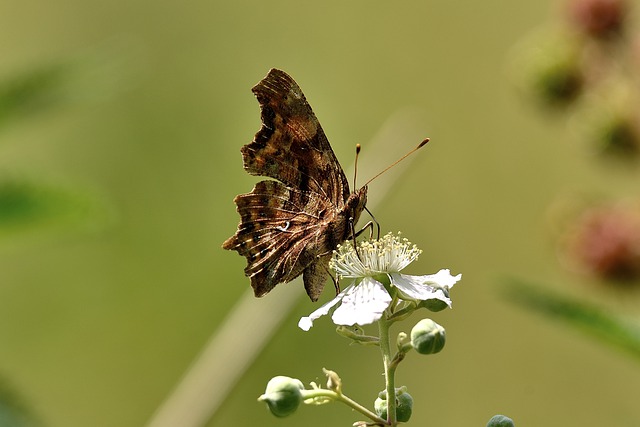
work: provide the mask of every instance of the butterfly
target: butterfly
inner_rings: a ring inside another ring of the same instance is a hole
[[[252,90],[260,104],[262,125],[252,141],[241,149],[244,167],[249,174],[272,178],[258,182],[250,193],[237,195],[234,200],[241,218],[237,232],[223,243],[223,248],[236,251],[247,259],[245,273],[249,278],[256,297],[264,296],[278,284],[289,282],[302,274],[305,289],[312,302],[319,298],[329,275],[329,260],[338,245],[354,236],[354,227],[366,205],[367,197],[367,185],[351,192],[344,172],[334,153],[324,132],[298,84],[284,71],[272,69]]]

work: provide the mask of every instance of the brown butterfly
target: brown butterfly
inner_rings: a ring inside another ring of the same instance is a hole
[[[289,75],[279,69],[271,69],[265,78],[252,88],[261,108],[262,125],[252,142],[241,148],[245,170],[252,175],[264,176],[276,179],[259,181],[250,193],[239,195],[233,200],[242,219],[235,234],[224,242],[223,248],[236,251],[247,258],[245,273],[250,279],[256,298],[265,295],[278,284],[288,282],[302,274],[306,291],[313,302],[319,298],[329,274],[328,263],[337,245],[354,236],[354,226],[365,206],[367,198],[367,185],[351,193],[345,174],[334,153],[325,134],[299,86]]]

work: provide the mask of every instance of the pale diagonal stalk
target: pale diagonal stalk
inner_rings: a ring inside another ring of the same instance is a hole
[[[257,300],[250,289],[246,291],[211,337],[179,382],[151,417],[146,427],[202,427],[213,416],[244,372],[258,356],[283,321],[303,295],[302,287],[293,283],[283,287],[290,289],[275,289],[279,294]],[[425,138],[426,113],[418,109],[404,109],[389,117],[373,139],[363,147],[372,154],[367,162],[367,170],[377,171],[388,165],[388,158],[400,156],[397,148],[399,143],[409,147]],[[393,188],[397,179],[401,176],[400,171],[407,168],[419,155],[415,155],[406,159],[385,176],[375,181],[375,191],[370,187],[367,205],[372,211]],[[236,340],[237,331],[246,327],[253,331],[252,340]],[[347,176],[352,176],[352,172],[347,172]]]

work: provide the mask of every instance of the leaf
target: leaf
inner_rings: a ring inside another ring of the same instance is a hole
[[[504,286],[503,293],[506,298],[517,304],[545,315],[552,319],[561,321],[613,347],[623,350],[640,359],[640,325],[622,317],[589,303],[578,301],[570,297],[558,295],[532,283],[511,279]]]
[[[39,426],[42,424],[36,421],[32,413],[25,404],[24,400],[17,396],[16,392],[8,387],[5,380],[0,377],[0,427],[34,427]]]
[[[113,40],[85,53],[39,65],[0,80],[0,129],[19,119],[29,118],[35,114],[70,105],[104,101],[130,88],[135,79],[138,63],[135,59],[141,57],[134,44],[127,40]]]
[[[67,80],[68,68],[60,64],[42,66],[15,76],[0,83],[0,127],[7,124],[14,118],[43,110],[61,103],[64,97],[64,86],[68,84]]]
[[[20,232],[63,226],[83,226],[100,224],[111,217],[111,213],[106,203],[93,194],[59,188],[49,185],[31,182],[26,180],[8,179],[0,182],[0,238]]]

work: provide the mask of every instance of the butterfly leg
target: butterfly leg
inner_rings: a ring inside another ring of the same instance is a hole
[[[371,240],[373,239],[373,235],[374,223],[371,221],[369,221],[357,232],[355,234],[356,237],[360,236],[364,231],[368,229],[369,231],[369,239]],[[378,240],[379,238],[379,231],[378,233]]]
[[[333,275],[329,272],[329,276],[330,276],[333,282],[336,294],[336,297],[340,292],[341,290],[339,284],[338,278]]]
[[[356,238],[362,234],[365,230],[369,229],[369,239],[371,240],[373,236],[374,222],[370,221],[365,224],[360,230],[356,232],[355,230],[353,218],[349,218],[349,222],[353,243],[354,249],[359,259],[362,260],[358,251],[357,246]],[[380,226],[376,221],[375,223],[378,227],[378,238],[379,240]]]
[[[373,215],[369,209],[365,206],[364,208],[371,217],[373,222],[375,223],[377,230],[377,240],[381,239],[380,238],[380,233],[381,229],[380,225]],[[373,230],[370,230],[370,232],[371,234]]]
[[[358,258],[358,259],[362,260],[358,251],[357,246],[356,238],[364,229],[364,228],[357,233],[356,234],[354,220],[351,216],[349,219],[349,225],[352,237],[354,249]]]
[[[331,273],[331,271],[328,267],[328,266],[323,263],[321,263],[321,265],[329,276],[333,282],[336,293],[336,297],[340,292],[341,290],[339,284],[339,279]],[[318,259],[331,254],[333,253],[333,251],[329,251],[324,253],[317,256]]]

